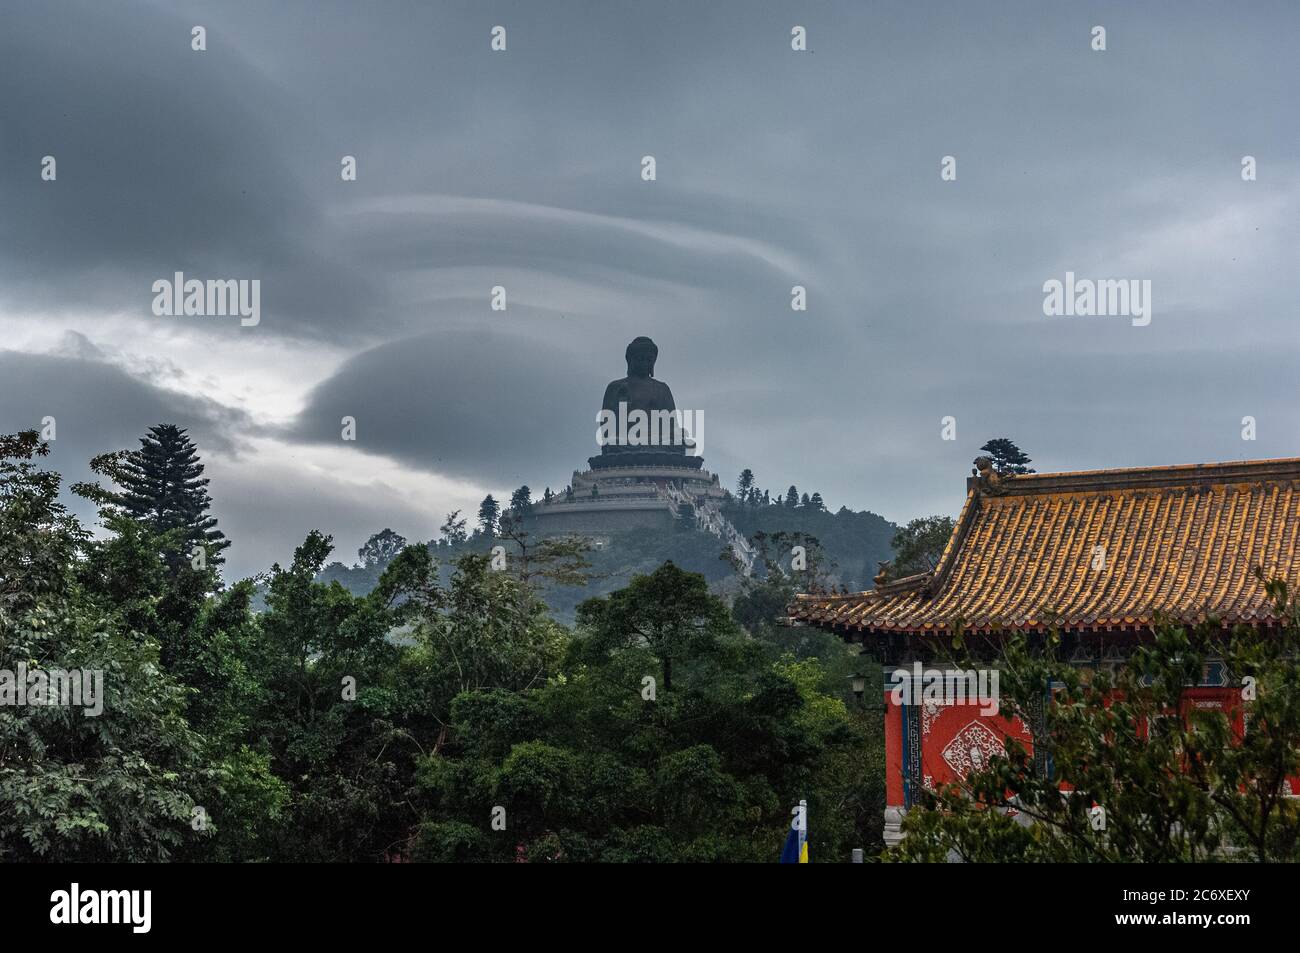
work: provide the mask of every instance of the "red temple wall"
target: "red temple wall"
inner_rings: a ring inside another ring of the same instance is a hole
[[[919,716],[911,723],[919,727],[921,786],[932,788],[962,780],[970,771],[986,764],[989,757],[1004,752],[1004,739],[1009,736],[1018,739],[1029,751],[1033,751],[1029,733],[1019,719],[981,713],[979,704],[919,705]],[[910,740],[908,727],[904,724],[908,706],[894,704],[890,690],[884,692],[885,706],[886,797],[888,806],[902,807],[905,803],[905,756]],[[1238,734],[1244,729],[1240,690],[1236,687],[1200,687],[1188,689],[1183,706],[1185,714],[1194,708],[1233,712],[1233,728]],[[1292,793],[1300,796],[1300,777],[1290,779]]]

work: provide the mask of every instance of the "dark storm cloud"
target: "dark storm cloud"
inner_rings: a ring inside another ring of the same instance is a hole
[[[438,332],[393,342],[359,354],[314,391],[290,438],[340,446],[341,419],[347,415],[357,419],[357,450],[389,456],[419,468],[500,485],[537,481],[547,474],[556,488],[566,482],[572,469],[596,451],[595,434],[604,381],[592,385],[599,372],[582,352],[541,339],[483,330]],[[623,375],[621,352],[607,363],[610,378]]]
[[[382,299],[349,265],[346,255],[321,228],[322,215],[299,182],[313,174],[337,176],[338,159],[304,156],[297,103],[251,69],[225,37],[211,36],[206,53],[190,50],[190,22],[154,5],[85,3],[21,4],[6,9],[0,37],[0,69],[5,83],[0,115],[0,257],[4,302],[10,311],[80,309],[123,312],[151,318],[152,283],[180,271],[197,278],[262,278],[263,312],[275,315],[271,333],[330,336],[355,325],[356,316]],[[49,154],[57,161],[57,181],[41,181],[41,162]]]
[[[78,356],[35,354],[0,350],[0,432],[10,433],[25,429],[39,429],[42,417],[51,416],[58,420],[58,440],[51,445],[51,459],[59,463],[87,459],[97,453],[135,446],[137,439],[152,423],[171,422],[187,428],[211,451],[231,454],[237,450],[238,434],[257,432],[243,413],[204,398],[154,386],[111,364],[96,359],[97,352],[82,350]],[[70,335],[68,347],[85,348],[84,338]]]

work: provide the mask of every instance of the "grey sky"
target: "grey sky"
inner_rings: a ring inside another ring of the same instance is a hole
[[[790,485],[897,520],[958,509],[971,458],[986,437],[1011,435],[1047,470],[1300,455],[1296,391],[1300,232],[1299,7],[1293,3],[811,2],[279,3],[15,3],[0,17],[0,431],[58,418],[53,464],[79,480],[90,454],[123,446],[161,419],[190,426],[204,453],[235,573],[254,572],[287,555],[310,527],[336,534],[342,559],[385,524],[414,539],[431,536],[447,511],[520,485],[562,487],[594,448],[594,414],[632,336],[650,334],[679,405],[706,413],[705,462],[729,486],[747,465],[765,488]],[[262,279],[262,323],[242,329],[235,318],[153,317],[151,283],[178,270],[190,277]],[[1042,283],[1069,270],[1082,277],[1151,279],[1155,312],[1148,328],[1119,317],[1044,317]],[[810,53],[790,51],[792,25],[807,27]],[[358,442],[339,441],[341,415],[358,418]],[[791,285],[808,287],[808,312],[790,311]],[[507,287],[509,311],[489,310],[491,286]],[[358,157],[358,181],[340,181],[342,155]],[[40,181],[41,156],[57,157],[58,181]],[[192,25],[207,27],[207,52],[190,51]],[[509,50],[492,53],[489,31],[505,25]],[[940,181],[942,156],[957,156],[957,181]],[[1257,158],[1258,181],[1241,181],[1241,156]],[[657,157],[657,182],[639,179],[644,154]],[[1107,51],[1089,49],[1093,25],[1107,28]],[[943,416],[957,417],[957,441],[939,439]],[[1258,419],[1258,440],[1240,439],[1244,415]]]

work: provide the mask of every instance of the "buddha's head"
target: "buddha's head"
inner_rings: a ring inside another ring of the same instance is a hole
[[[658,351],[657,347],[651,339],[642,335],[633,340],[627,347],[625,354],[628,377],[652,378]]]

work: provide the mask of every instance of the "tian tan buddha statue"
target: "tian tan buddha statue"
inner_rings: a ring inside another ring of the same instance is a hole
[[[605,390],[599,422],[611,422],[617,427],[617,438],[601,440],[601,454],[588,460],[593,469],[627,466],[664,466],[700,469],[703,457],[686,454],[691,439],[684,435],[674,417],[676,409],[672,392],[667,384],[652,377],[659,350],[650,338],[642,336],[632,341],[626,348],[627,376],[609,383]],[[652,443],[636,437],[635,425],[640,416],[638,410],[653,428],[656,421],[660,426]]]

